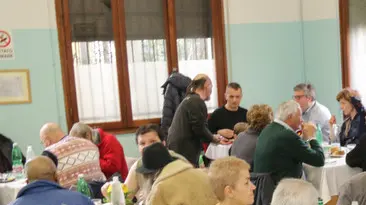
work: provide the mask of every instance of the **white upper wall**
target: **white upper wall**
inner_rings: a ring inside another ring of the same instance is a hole
[[[338,18],[338,0],[225,0],[226,23],[233,24],[262,23],[291,22],[303,20],[307,21]]]
[[[56,29],[56,21],[54,0],[1,0],[6,5],[0,6],[0,18],[2,19],[0,23],[0,28],[3,29]]]

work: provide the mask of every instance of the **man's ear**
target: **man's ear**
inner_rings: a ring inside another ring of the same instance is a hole
[[[166,141],[164,141],[166,140],[162,141],[162,143],[165,147],[166,145]]]

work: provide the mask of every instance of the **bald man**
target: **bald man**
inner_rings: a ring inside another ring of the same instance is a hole
[[[62,205],[60,204],[69,205],[75,204],[86,205],[93,205],[93,202],[89,199],[81,194],[77,192],[70,191],[63,188],[57,184],[56,166],[48,157],[40,156],[33,159],[26,164],[25,168],[27,176],[27,181],[28,185],[21,189],[17,196],[16,200],[9,205]]]
[[[40,137],[41,141],[49,152],[53,153],[57,158],[58,162],[57,171],[56,173],[59,181],[59,183],[62,187],[69,188],[73,185],[76,185],[78,178],[78,174],[84,174],[85,179],[89,182],[94,181],[105,181],[106,179],[104,174],[102,173],[99,162],[99,150],[91,141],[84,139],[68,136],[64,134],[64,133],[58,125],[54,123],[48,123],[41,127],[40,133]]]
[[[96,144],[99,150],[100,156],[99,160],[102,172],[104,173],[107,178],[109,178],[116,173],[120,173],[124,180],[127,178],[128,171],[128,167],[125,158],[124,151],[122,146],[115,136],[109,133],[105,132],[101,128],[93,129],[89,126],[81,122],[79,122],[74,124],[70,131],[70,136],[82,138],[89,140],[95,144]]]
[[[207,127],[207,115],[208,117],[207,108],[205,102],[209,100],[212,92],[212,83],[210,78],[205,74],[198,74],[187,88],[187,96],[181,103],[177,109],[170,128],[168,132],[167,144],[168,148],[182,155],[194,165],[198,167],[200,153],[202,149],[201,142],[208,142],[206,143],[214,142],[219,143],[220,139],[218,135],[213,135]]]

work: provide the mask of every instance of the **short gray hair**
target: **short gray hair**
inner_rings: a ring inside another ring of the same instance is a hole
[[[303,91],[305,96],[310,97],[311,97],[313,101],[316,100],[316,94],[315,89],[313,85],[309,83],[301,83],[297,85],[292,89],[295,91]]]
[[[280,104],[277,110],[276,115],[276,119],[283,121],[287,120],[290,115],[293,115],[297,113],[299,108],[300,109],[301,109],[300,105],[295,101],[294,100],[290,100],[285,102],[284,102]]]
[[[298,179],[293,179],[287,178],[289,179],[284,179],[280,181],[273,194],[271,205],[317,205],[318,203],[318,197],[319,195],[317,191],[314,187],[313,185],[306,181]]]
[[[89,126],[88,125],[81,122],[76,122],[72,127],[69,134],[70,136],[82,138],[86,139],[88,133],[92,133],[93,129]]]

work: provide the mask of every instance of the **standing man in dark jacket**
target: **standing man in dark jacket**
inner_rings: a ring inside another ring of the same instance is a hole
[[[176,72],[174,72],[162,86],[163,90],[164,99],[163,114],[161,120],[161,128],[166,138],[168,134],[168,130],[172,122],[175,113],[180,103],[182,102],[186,95],[186,92],[187,88],[191,82],[190,78],[180,73]]]
[[[210,78],[204,74],[198,74],[193,80],[187,90],[188,94],[186,98],[180,104],[175,114],[170,128],[168,133],[167,144],[168,148],[183,156],[194,165],[198,167],[199,158],[201,150],[201,142],[220,142],[219,136],[211,134],[207,126],[207,118],[208,114],[206,105],[204,101],[208,101],[212,92],[212,84]]]

